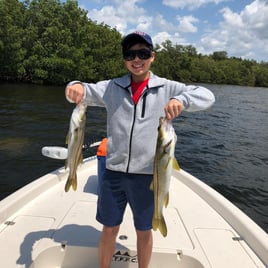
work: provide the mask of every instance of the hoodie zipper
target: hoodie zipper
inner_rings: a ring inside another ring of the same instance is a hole
[[[136,117],[136,108],[137,104],[135,104],[134,107],[134,115],[131,128],[130,136],[129,147],[128,164],[127,163],[126,173],[129,173],[129,169],[131,156],[132,140],[134,128]],[[142,107],[141,118],[144,118],[145,114],[146,106],[146,100],[148,92],[148,85],[147,85],[145,90],[142,96],[142,102],[143,100]]]
[[[141,118],[144,118],[145,114],[146,103],[147,93],[148,95],[147,91],[146,91],[143,96],[143,100],[142,109]]]
[[[126,172],[127,173],[129,172],[129,168],[131,155],[132,139],[134,128],[135,121],[136,117],[136,105],[134,105],[134,115],[132,123],[130,135],[129,148],[128,162]]]

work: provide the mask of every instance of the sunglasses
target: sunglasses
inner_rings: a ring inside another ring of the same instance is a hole
[[[149,59],[152,55],[152,51],[147,49],[140,49],[138,50],[127,50],[123,52],[123,56],[124,60],[128,61],[132,61],[133,60],[138,56],[139,59],[145,60]]]

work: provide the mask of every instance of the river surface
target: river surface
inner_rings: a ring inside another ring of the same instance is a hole
[[[176,157],[182,168],[194,175],[221,193],[261,226],[268,233],[268,89],[218,85],[206,85],[216,95],[216,102],[214,106],[206,111],[191,113],[184,113],[173,122],[178,138],[176,149]],[[63,87],[50,87],[20,84],[0,84],[0,200],[28,183],[49,172],[64,165],[64,161],[50,159],[41,155],[41,147],[49,145],[65,146],[66,135],[68,130],[70,116],[74,106],[65,100]],[[87,115],[86,141],[92,142],[98,140],[106,135],[106,113],[104,109],[89,107]],[[85,153],[85,157],[95,152],[92,148],[91,151]]]

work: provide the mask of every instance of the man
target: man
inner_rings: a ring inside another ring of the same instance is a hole
[[[181,83],[156,76],[149,70],[155,58],[152,39],[148,34],[141,32],[135,32],[126,36],[121,42],[124,62],[129,73],[122,77],[96,83],[84,83],[77,81],[69,83],[66,88],[66,96],[68,100],[78,103],[83,99],[88,105],[105,107],[107,111],[107,135],[108,139],[107,148],[106,169],[104,173],[98,201],[97,214],[96,219],[104,225],[99,244],[99,260],[101,268],[109,268],[115,248],[115,242],[127,203],[131,206],[137,235],[137,251],[139,268],[147,268],[151,258],[153,242],[151,228],[154,206],[153,193],[149,188],[152,179],[153,169],[153,162],[157,137],[157,128],[160,116],[165,116],[169,121],[180,115],[182,111],[197,111],[206,109],[214,103],[214,96],[207,88],[195,86],[187,86]]]

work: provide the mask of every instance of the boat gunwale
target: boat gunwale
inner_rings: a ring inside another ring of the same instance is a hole
[[[28,184],[22,187],[13,193],[6,197],[0,201],[0,224],[2,224],[6,221],[15,213],[22,208],[28,203],[37,197],[44,192],[51,188],[55,186],[67,177],[68,171],[65,167],[61,167],[44,175],[34,180]],[[78,168],[81,170],[85,169],[87,165],[84,165],[85,163],[90,162],[96,159],[96,156],[92,156],[84,159],[83,164]]]
[[[181,182],[188,187],[194,192],[209,205],[226,220],[239,235],[239,239],[244,240],[264,264],[268,267],[268,234],[256,223],[240,209],[232,203],[220,193],[196,177],[185,171],[181,169],[181,171],[173,170],[173,176]]]

